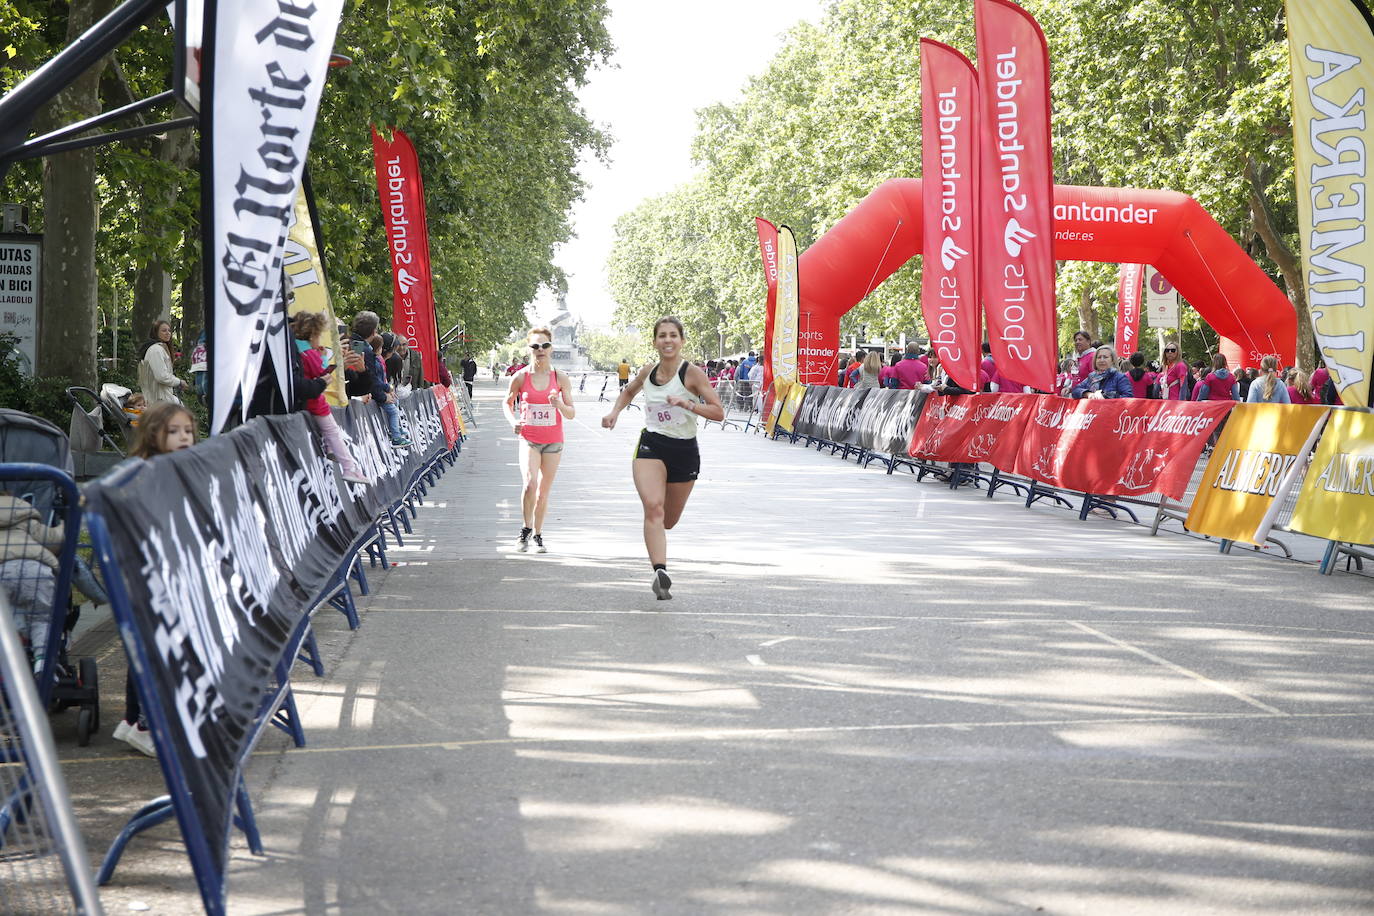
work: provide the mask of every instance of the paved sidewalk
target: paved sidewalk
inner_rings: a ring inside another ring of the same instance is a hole
[[[613,433],[598,428],[606,405],[580,400],[547,526],[548,555],[515,553],[520,508],[515,446],[488,385],[479,388],[480,426],[421,512],[393,571],[379,577],[356,634],[332,613],[317,621],[328,676],[295,671],[310,746],[289,750],[285,736],[269,733],[247,771],[269,855],[252,857],[236,834],[229,900],[233,914],[1050,913],[1268,914],[1374,912],[1374,614],[1370,580],[1249,553],[1221,556],[1208,543],[1054,509],[958,491],[727,429],[702,433],[703,477],[670,544],[674,601],[653,600],[628,462],[640,415],[629,411]],[[100,850],[130,811],[161,789],[154,762],[114,749],[107,737],[85,752],[64,753],[88,838]],[[194,885],[171,825],[135,842],[104,901],[112,914],[144,901],[158,914],[195,911]],[[105,684],[123,684],[107,658]]]

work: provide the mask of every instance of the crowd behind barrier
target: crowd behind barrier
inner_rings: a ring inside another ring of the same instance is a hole
[[[1240,543],[1277,546],[1291,557],[1290,547],[1272,533],[1295,532],[1327,541],[1320,571],[1330,573],[1342,557],[1355,568],[1374,555],[1364,548],[1374,542],[1374,415],[1370,411],[1320,405],[1255,404],[1224,401],[1173,401],[1138,398],[1075,400],[1054,395],[997,393],[942,396],[925,390],[858,389],[794,384],[773,402],[767,422],[770,435],[856,458],[861,467],[880,460],[890,474],[904,466],[921,480],[930,475],[952,486],[984,489],[989,499],[1003,488],[1011,489],[1030,506],[1044,498],[1073,509],[1084,519],[1094,510],[1148,524],[1154,533],[1170,520],[1183,522],[1189,531],[1215,539],[1223,552]],[[908,399],[899,408],[895,396]]]
[[[396,402],[409,447],[397,448],[376,407],[356,400],[332,412],[371,483],[349,482],[324,452],[319,428],[305,412],[261,417],[189,449],[125,463],[83,488],[86,521],[169,794],[141,809],[112,844],[96,880],[108,883],[127,843],[142,830],[176,817],[207,913],[225,912],[225,868],[231,824],[243,830],[253,853],[262,851],[242,775],[245,761],[268,723],[279,726],[300,746],[306,742],[291,690],[292,666],[299,659],[323,674],[310,618],[323,606],[340,609],[353,629],[360,625],[351,590],[369,591],[365,568],[386,563],[387,540],[401,543],[428,488],[453,461],[463,439],[462,397],[452,389],[439,386],[414,392]],[[12,818],[13,798],[0,811],[0,852]],[[24,472],[24,466],[0,465],[0,479]],[[79,522],[66,520],[72,538]],[[74,541],[61,556],[75,556]]]

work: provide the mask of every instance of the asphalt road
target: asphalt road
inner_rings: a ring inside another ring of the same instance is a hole
[[[275,731],[264,740],[247,772],[269,854],[254,858],[235,835],[229,897],[233,914],[1042,913],[1276,914],[1374,912],[1374,612],[1371,580],[1246,552],[1222,557],[1206,542],[1053,509],[941,486],[726,429],[703,432],[704,474],[669,545],[675,599],[653,600],[628,462],[639,416],[628,412],[613,433],[597,428],[605,405],[579,404],[547,524],[548,555],[515,553],[520,497],[515,445],[486,387],[479,428],[423,509],[351,634],[332,611],[316,623],[329,672],[321,681],[298,665],[295,685],[310,744],[295,750]],[[114,748],[107,737],[84,752],[62,745],[86,833],[96,850],[160,783],[154,762]],[[136,841],[104,899],[110,912],[193,913],[198,900],[172,824]],[[101,665],[109,694],[123,682],[113,645]]]

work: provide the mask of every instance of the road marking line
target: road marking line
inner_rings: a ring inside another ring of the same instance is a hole
[[[1065,621],[1079,630],[1140,656],[1156,664],[1195,680],[1216,690],[1229,695],[1250,705],[1276,716],[1288,717],[1290,714],[1274,707],[1224,684],[1176,664],[1153,653],[1125,642],[1077,621]]]
[[[867,627],[851,627],[837,628],[835,632],[855,632],[876,631],[896,629],[892,626],[871,626]]]
[[[275,756],[285,759],[301,755],[437,749],[456,750],[471,747],[525,745],[586,745],[636,743],[648,741],[720,741],[747,738],[786,737],[790,735],[939,730],[964,731],[1017,728],[1065,728],[1092,725],[1121,725],[1126,723],[1203,722],[1274,720],[1279,717],[1265,713],[1197,713],[1052,720],[1018,720],[983,722],[941,722],[871,725],[757,728],[747,729],[686,729],[676,732],[629,733],[571,737],[512,737],[398,744],[327,747],[313,746],[256,750],[253,757]],[[131,762],[152,766],[150,759],[131,752],[127,755],[66,758],[59,761],[64,764]],[[1341,713],[1299,713],[1282,716],[1286,721],[1309,720],[1374,718],[1374,712],[1345,712]]]
[[[795,636],[786,636],[774,639],[758,644],[762,647],[769,647],[777,645],[790,640],[795,640],[799,638]]]
[[[766,664],[759,655],[753,654],[745,656],[746,660],[753,666],[766,666]]]

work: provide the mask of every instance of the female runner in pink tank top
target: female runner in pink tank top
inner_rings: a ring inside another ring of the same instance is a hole
[[[571,397],[572,388],[568,375],[551,367],[552,349],[551,331],[544,326],[530,329],[528,337],[532,360],[530,365],[512,375],[503,408],[508,421],[519,438],[522,481],[522,525],[517,550],[527,552],[532,538],[537,553],[546,553],[542,532],[550,492],[561,458],[564,443],[563,420],[576,417]]]

